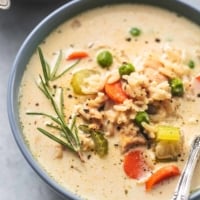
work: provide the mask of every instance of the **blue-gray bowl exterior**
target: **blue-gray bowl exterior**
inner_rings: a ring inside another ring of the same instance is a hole
[[[101,6],[110,4],[129,3],[134,3],[154,5],[168,9],[186,17],[191,20],[200,25],[200,11],[193,5],[190,6],[178,1],[174,0],[161,1],[155,0],[100,0],[96,1],[92,0],[75,0],[67,3],[56,10],[49,15],[36,26],[26,39],[19,50],[18,54],[16,56],[11,72],[9,79],[8,86],[7,103],[8,115],[11,128],[16,142],[25,158],[38,175],[53,189],[60,195],[65,198],[69,198],[75,200],[81,200],[81,198],[61,186],[47,174],[33,157],[23,137],[20,123],[19,119],[18,102],[18,97],[21,80],[25,69],[28,62],[30,58],[35,51],[37,47],[49,33],[53,30],[59,25],[66,20],[80,13],[93,8]],[[200,199],[200,190],[191,195],[190,200],[196,200]]]

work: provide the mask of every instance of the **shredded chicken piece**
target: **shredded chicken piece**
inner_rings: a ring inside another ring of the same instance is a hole
[[[139,146],[143,146],[147,144],[146,140],[143,136],[138,134],[138,128],[134,127],[132,124],[122,128],[120,131],[120,144],[122,153],[126,153],[128,151],[132,148],[138,147]]]
[[[131,149],[135,147],[142,146],[146,145],[147,143],[144,137],[142,136],[132,136],[131,134],[129,135],[121,135],[121,139],[120,142],[122,153],[125,153]]]

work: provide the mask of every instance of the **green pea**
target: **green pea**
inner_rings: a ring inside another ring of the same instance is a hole
[[[112,54],[108,51],[105,50],[105,51],[100,52],[97,56],[97,61],[99,65],[103,68],[108,68],[113,62],[113,58]]]
[[[148,114],[144,111],[141,111],[136,114],[135,121],[136,125],[139,125],[137,126],[142,127],[142,122],[150,123],[149,122],[149,118]]]
[[[139,28],[135,27],[134,27],[129,30],[131,31],[129,31],[132,36],[136,37],[140,35],[141,35],[141,30]]]
[[[195,67],[195,62],[192,60],[191,59],[188,63],[189,68],[194,69]]]
[[[178,78],[174,78],[170,80],[169,83],[169,84],[171,88],[171,92],[172,96],[183,96],[184,92],[184,89],[182,80]]]
[[[135,67],[130,63],[127,63],[123,64],[123,65],[119,67],[119,73],[121,76],[124,75],[129,75],[133,72],[135,71]]]

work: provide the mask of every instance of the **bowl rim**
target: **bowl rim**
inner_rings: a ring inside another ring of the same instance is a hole
[[[200,15],[200,10],[193,6],[185,3],[178,0],[174,0],[162,1],[159,4],[157,0],[124,0],[111,0],[108,2],[105,0],[101,0],[92,2],[92,0],[73,0],[66,3],[53,11],[38,24],[29,34],[25,39],[20,48],[16,56],[11,69],[8,81],[7,90],[7,110],[9,122],[13,136],[17,145],[24,157],[31,167],[48,186],[56,192],[59,196],[66,198],[66,197],[75,200],[81,200],[81,197],[64,187],[51,178],[34,157],[25,141],[20,127],[20,123],[18,113],[18,102],[15,101],[18,96],[19,86],[21,82],[22,75],[31,56],[36,48],[49,33],[56,27],[66,20],[67,20],[79,13],[102,5],[107,4],[111,2],[111,4],[126,3],[132,3],[147,4],[155,6],[162,7],[165,9],[169,9],[176,12],[181,12],[185,17],[199,24],[200,26],[200,21],[198,18]],[[200,190],[199,190],[192,194],[190,199],[193,200],[200,197]],[[189,14],[188,9],[194,13],[193,20]],[[176,4],[177,8],[170,9],[170,6]],[[70,10],[72,11],[67,15],[64,13]],[[26,55],[24,61],[23,59],[24,55]]]

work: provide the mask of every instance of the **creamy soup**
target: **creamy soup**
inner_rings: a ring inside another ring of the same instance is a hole
[[[39,45],[40,49],[34,53],[27,66],[21,84],[19,99],[19,110],[23,133],[31,152],[45,171],[62,186],[77,194],[83,199],[94,200],[114,200],[147,199],[151,200],[160,199],[170,199],[172,195],[180,173],[187,158],[191,143],[195,135],[199,134],[200,104],[200,28],[180,15],[158,8],[142,5],[125,4],[99,8],[80,14],[60,25]],[[173,177],[166,179],[147,190],[147,182],[152,175],[165,166],[173,166],[179,170]],[[143,164],[148,168],[142,167],[140,174],[130,175],[130,165],[135,163],[125,163],[131,152],[140,152]],[[191,191],[200,185],[200,165],[198,163],[192,183]],[[42,69],[41,60],[44,65]]]

